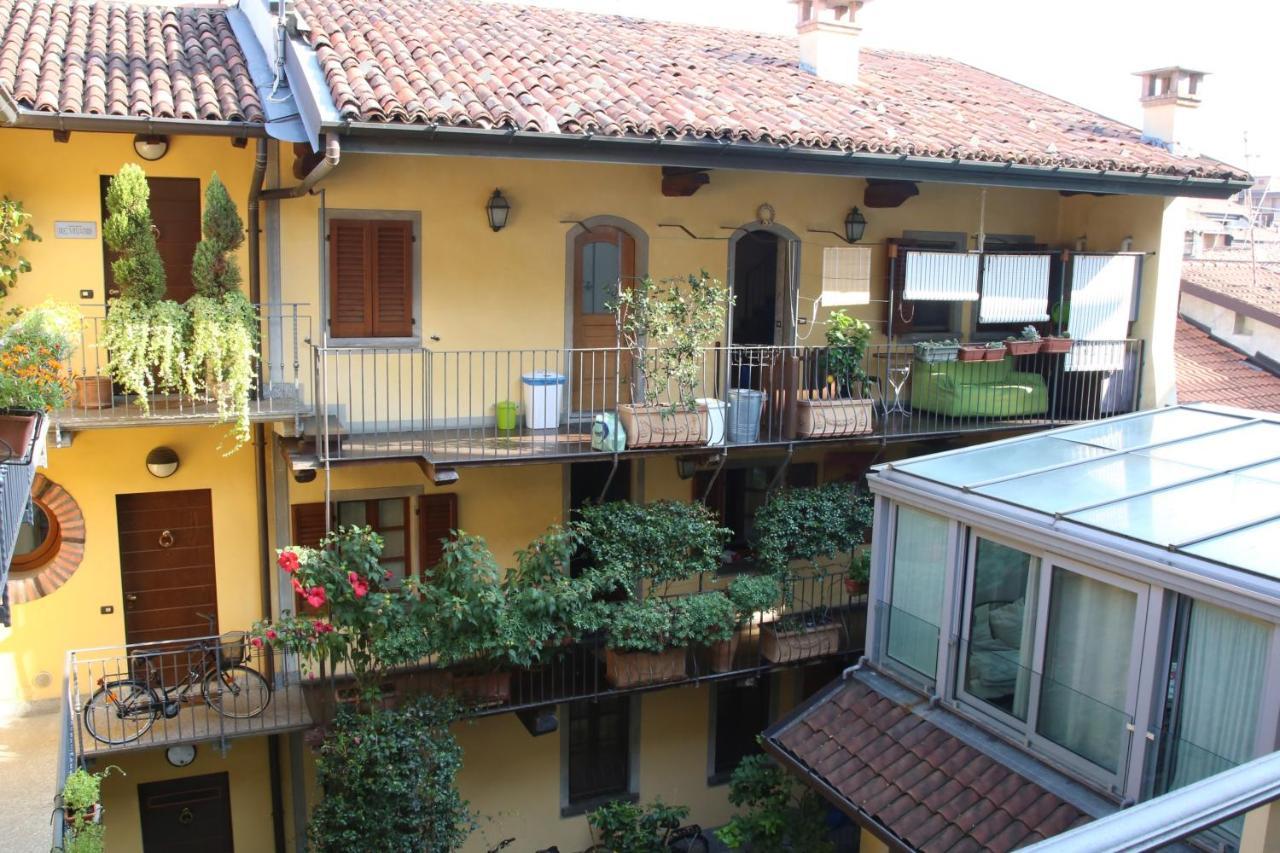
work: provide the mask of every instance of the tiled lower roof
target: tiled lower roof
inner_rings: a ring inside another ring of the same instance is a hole
[[[851,678],[766,737],[793,770],[821,782],[828,797],[837,796],[845,809],[911,849],[932,853],[982,851],[1001,853],[1051,837],[1090,820],[1092,816],[932,723],[908,706],[888,697],[857,677]]]
[[[84,0],[0,0],[0,85],[21,107],[39,112],[161,119],[262,122],[263,110],[240,47],[227,20],[225,9]]]
[[[1253,262],[1246,247],[1236,260],[1213,260],[1187,259],[1183,261],[1181,277],[1184,286],[1190,285],[1221,297],[1241,302],[1280,318],[1280,263]],[[1199,296],[1207,295],[1196,291]]]
[[[1139,130],[1049,95],[951,59],[869,48],[861,50],[860,85],[850,86],[819,78],[800,67],[797,38],[626,17],[463,0],[296,0],[340,116],[354,121],[667,139],[706,139],[937,158],[1219,178],[1245,179],[1243,171],[1206,157],[1183,156],[1143,141]]]
[[[1177,399],[1179,403],[1211,403],[1247,409],[1280,412],[1280,377],[1250,363],[1246,355],[1214,339],[1206,332],[1179,317],[1176,333],[1175,346]]]

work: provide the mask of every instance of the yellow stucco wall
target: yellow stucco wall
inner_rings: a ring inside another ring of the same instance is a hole
[[[225,427],[190,426],[175,428],[140,428],[78,432],[70,449],[50,449],[46,476],[64,487],[79,504],[87,526],[84,559],[72,577],[51,595],[12,608],[12,628],[0,629],[0,701],[49,699],[60,693],[67,650],[121,644],[125,638],[115,497],[119,494],[190,489],[211,489],[219,620],[222,631],[247,627],[260,616],[260,581],[253,451],[249,445],[226,457],[217,449]],[[172,447],[182,460],[177,473],[161,481],[147,472],[144,462],[148,450],[161,445]],[[98,612],[105,605],[115,608],[109,616]],[[41,673],[48,673],[48,683],[40,687]]]
[[[113,851],[142,851],[140,808],[137,790],[139,784],[216,773],[228,773],[234,848],[239,853],[268,853],[274,851],[267,742],[263,736],[232,741],[225,758],[214,744],[199,744],[195,761],[186,768],[176,769],[166,761],[164,750],[155,749],[114,757],[109,761],[125,771],[123,778],[114,772],[102,786],[106,846]],[[96,770],[105,765],[105,761],[97,765]]]
[[[114,174],[124,163],[137,163],[152,177],[199,178],[203,190],[213,172],[217,172],[243,217],[253,165],[253,147],[236,149],[226,137],[171,137],[169,151],[159,162],[140,161],[132,147],[132,135],[73,132],[68,143],[54,143],[50,131],[0,129],[0,194],[22,201],[42,242],[24,245],[23,254],[33,263],[31,272],[22,276],[5,305],[27,305],[52,297],[80,305],[79,289],[94,289],[95,298],[86,304],[101,306],[105,301],[100,189],[100,176]],[[98,239],[58,239],[54,238],[56,219],[98,222]],[[244,246],[238,254],[243,269],[247,258]]]

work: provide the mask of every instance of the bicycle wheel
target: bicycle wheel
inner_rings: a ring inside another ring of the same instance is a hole
[[[682,853],[709,853],[709,842],[699,826],[695,824],[683,828],[672,834],[667,843],[667,848]]]
[[[270,703],[272,691],[271,686],[262,675],[250,667],[237,665],[208,673],[202,685],[202,694],[207,704],[220,715],[233,718],[252,718],[262,713]]]
[[[122,681],[109,684],[94,693],[81,712],[84,727],[95,740],[109,745],[120,745],[139,739],[148,732],[161,712],[162,703],[155,691],[142,681]]]

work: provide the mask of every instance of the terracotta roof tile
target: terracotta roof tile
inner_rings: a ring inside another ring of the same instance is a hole
[[[42,112],[190,120],[262,122],[264,113],[243,54],[222,9],[72,0],[0,0],[0,83],[22,107]]]
[[[1143,142],[1139,130],[952,59],[863,48],[859,86],[847,86],[819,78],[800,69],[796,38],[614,16],[457,0],[297,0],[334,101],[343,119],[622,137],[712,139],[952,159],[1216,177],[1245,177],[1242,171],[1210,159],[1182,156]]]
[[[856,677],[806,711],[772,742],[782,747],[783,757],[799,772],[821,776],[853,809],[920,851],[1008,851],[1028,843],[1034,833],[1051,836],[1091,817],[1011,769],[946,732],[904,705],[889,701]],[[821,719],[826,733],[820,740],[809,726]],[[914,716],[915,723],[909,726],[892,710]],[[902,732],[903,743],[890,736],[889,732]],[[820,767],[834,767],[828,775]],[[827,750],[834,743],[837,753]]]
[[[1275,315],[1280,323],[1280,264],[1260,262],[1255,265],[1248,260],[1246,255],[1244,260],[1183,260],[1181,278],[1184,285],[1191,285],[1222,297],[1238,301]]]
[[[1178,402],[1183,403],[1202,402],[1275,412],[1280,412],[1280,377],[1251,363],[1243,353],[1215,340],[1205,331],[1179,318],[1175,338],[1176,379]]]

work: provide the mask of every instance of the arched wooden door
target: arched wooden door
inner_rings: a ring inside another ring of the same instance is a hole
[[[573,257],[573,353],[568,366],[574,410],[583,413],[611,411],[619,401],[629,400],[628,378],[630,359],[610,351],[619,345],[614,307],[620,287],[630,286],[636,275],[636,246],[634,238],[624,230],[613,226],[597,225],[575,236]]]

